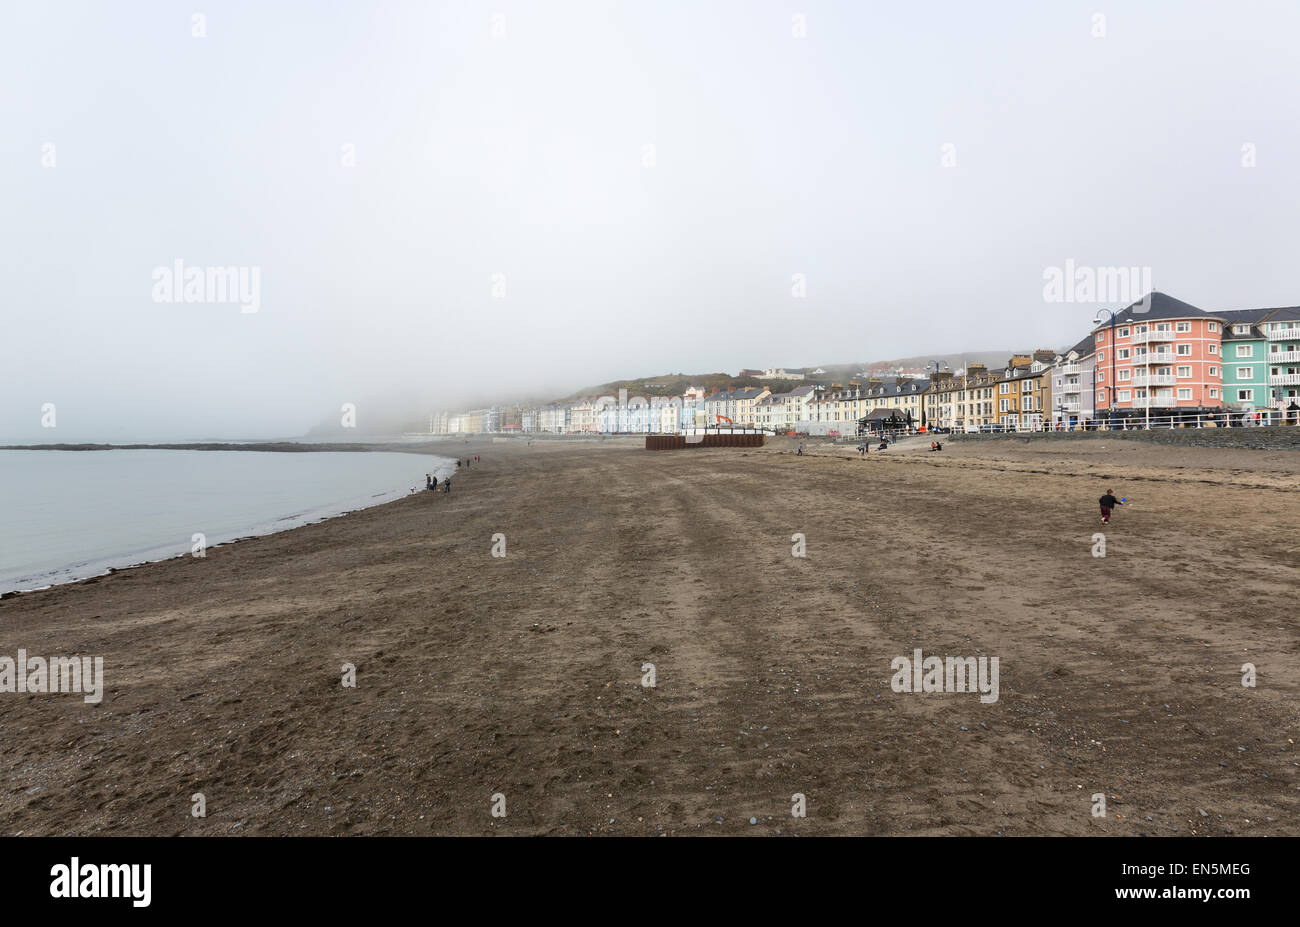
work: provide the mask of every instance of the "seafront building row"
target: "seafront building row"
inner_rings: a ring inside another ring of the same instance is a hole
[[[497,407],[436,415],[431,430],[441,434],[516,433],[585,434],[689,433],[720,425],[822,435],[852,435],[866,428],[1014,429],[1018,431],[1086,427],[1098,424],[1223,420],[1225,415],[1275,421],[1295,420],[1300,412],[1300,307],[1208,312],[1161,293],[1150,294],[1145,300],[1109,316],[1064,353],[1042,350],[1010,357],[1005,366],[992,369],[973,363],[960,370],[933,369],[921,375],[869,376],[842,384],[815,380],[824,371],[746,370],[742,374],[806,380],[793,390],[775,393],[764,386],[711,391],[692,386],[679,396],[603,395],[532,407]]]

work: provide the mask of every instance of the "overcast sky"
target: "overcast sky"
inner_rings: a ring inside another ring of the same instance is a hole
[[[816,0],[341,2],[68,3],[6,3],[0,17],[0,294],[0,442],[295,436],[353,401],[363,422],[410,405],[415,416],[486,394],[556,395],[618,377],[863,360],[935,352],[1065,346],[1086,334],[1097,305],[1045,301],[1044,271],[1055,266],[1149,267],[1156,288],[1207,310],[1299,304],[1300,4],[1155,2],[875,3]],[[160,299],[155,268],[236,266],[259,275],[259,305]],[[43,403],[55,404],[57,428],[41,428]]]

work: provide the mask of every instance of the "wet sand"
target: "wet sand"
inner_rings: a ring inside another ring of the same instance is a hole
[[[1298,603],[1300,584],[1300,453],[1010,439],[946,443],[943,454],[925,453],[926,438],[860,459],[853,449],[810,442],[803,458],[783,439],[762,450],[643,451],[636,441],[455,444],[441,453],[485,456],[446,493],[423,493],[326,522],[0,601],[0,655],[102,655],[107,687],[98,706],[70,694],[0,694],[0,833],[21,834],[1300,834]],[[926,655],[1000,657],[1000,700],[983,705],[975,694],[895,694],[890,663],[920,647]],[[1108,485],[1133,502],[1107,530],[1107,557],[1092,557],[1098,497]],[[1241,686],[1244,662],[1258,666],[1257,687]],[[792,794],[806,795],[807,817],[790,816]],[[357,687],[341,686],[342,664],[357,666]],[[190,816],[193,793],[205,794],[207,817]],[[792,534],[806,535],[807,557],[791,556]],[[641,686],[644,662],[655,664],[656,687]],[[1107,795],[1106,817],[1091,815],[1097,792]],[[505,795],[506,817],[491,816],[495,794]],[[495,534],[505,535],[506,557],[492,557]]]

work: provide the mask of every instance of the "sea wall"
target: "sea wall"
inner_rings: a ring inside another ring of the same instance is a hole
[[[1253,428],[1157,428],[1142,430],[1007,433],[1001,434],[951,434],[945,439],[954,442],[1018,442],[1131,441],[1187,447],[1210,447],[1271,450],[1300,450],[1300,427],[1281,426]]]

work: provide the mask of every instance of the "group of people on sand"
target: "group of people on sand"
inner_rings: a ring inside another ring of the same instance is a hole
[[[877,452],[889,448],[890,442],[888,436],[882,434],[879,443],[876,448]],[[869,443],[865,440],[857,447],[858,454],[864,458],[870,451]]]
[[[430,474],[426,472],[426,491],[438,491],[441,486],[441,492],[450,493],[450,475],[441,481],[441,482]],[[471,469],[471,462],[481,462],[481,455],[475,455],[464,460],[456,459],[456,468],[459,470],[463,465],[466,470]]]

